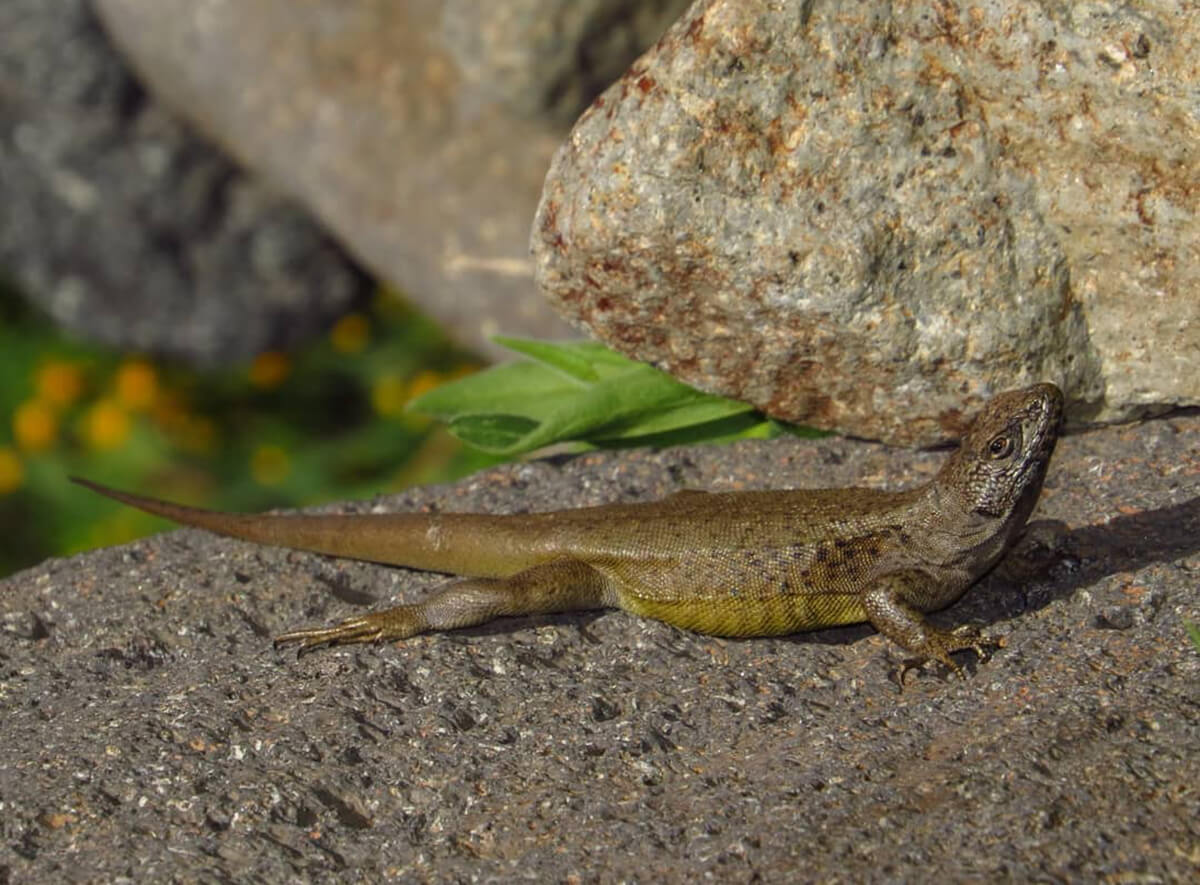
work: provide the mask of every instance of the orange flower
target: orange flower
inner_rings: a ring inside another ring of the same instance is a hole
[[[84,385],[83,375],[78,364],[58,361],[52,361],[43,365],[36,374],[35,384],[38,399],[58,407],[69,405],[81,395]]]
[[[13,434],[17,444],[23,450],[32,452],[43,451],[51,447],[57,441],[59,425],[57,417],[50,406],[39,400],[28,400],[16,408],[13,418]]]
[[[144,360],[130,360],[123,363],[116,372],[115,381],[116,398],[122,406],[131,411],[144,411],[150,409],[156,402],[159,392],[158,376],[153,366]]]
[[[261,389],[274,389],[281,385],[290,373],[291,367],[290,358],[284,353],[277,351],[266,351],[255,358],[249,369],[249,380],[251,384]]]
[[[118,403],[111,399],[103,399],[96,402],[85,415],[84,424],[84,435],[90,445],[95,449],[102,450],[116,448],[125,443],[130,435],[131,425],[129,415]]]
[[[417,374],[413,379],[409,388],[408,395],[410,399],[414,399],[424,394],[437,387],[447,380],[445,376],[430,370],[426,370]]]

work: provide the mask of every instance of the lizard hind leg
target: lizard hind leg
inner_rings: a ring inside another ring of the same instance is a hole
[[[600,608],[616,604],[607,579],[588,564],[575,559],[560,559],[533,566],[505,578],[469,578],[449,583],[423,601],[351,617],[330,626],[296,630],[279,635],[275,640],[276,645],[296,642],[301,652],[323,645],[402,640],[426,631],[443,631],[482,624],[498,617]]]

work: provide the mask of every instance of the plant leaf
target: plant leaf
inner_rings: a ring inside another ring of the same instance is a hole
[[[651,366],[635,362],[592,341],[553,342],[499,337],[496,341],[532,360],[495,367],[438,388],[410,402],[409,408],[446,421],[452,433],[478,449],[509,456],[528,452],[558,442],[577,441],[606,446],[648,444],[781,433],[781,425],[766,420],[748,404],[699,392]]]
[[[495,412],[521,414],[537,419],[540,412],[550,413],[558,400],[572,397],[582,387],[537,363],[515,362],[494,367],[440,386],[409,402],[407,408],[448,422],[461,415]]]
[[[492,340],[508,349],[544,364],[558,369],[570,377],[587,382],[592,382],[616,372],[627,370],[639,364],[611,350],[598,342],[585,340],[558,342],[500,336],[495,336]]]
[[[597,434],[596,438],[602,440],[621,440],[667,432],[686,427],[700,426],[732,416],[753,413],[754,407],[747,403],[702,394],[700,398],[690,401],[681,402],[656,414],[647,414],[639,416],[631,423],[614,426]],[[755,420],[762,421],[762,416],[756,416]]]

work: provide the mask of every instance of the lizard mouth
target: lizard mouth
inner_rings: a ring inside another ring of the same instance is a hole
[[[1025,459],[1020,472],[1020,482],[1025,483],[1034,475],[1043,472],[1056,443],[1063,412],[1063,396],[1059,388],[1052,384],[1040,384],[1030,389],[1032,400],[1023,417],[1024,430],[1031,442],[1029,449],[1030,456]]]
[[[1051,384],[1041,384],[1034,387],[1036,397],[1034,406],[1037,413],[1032,423],[1032,433],[1039,440],[1040,448],[1053,447],[1063,415],[1063,396],[1059,388]]]

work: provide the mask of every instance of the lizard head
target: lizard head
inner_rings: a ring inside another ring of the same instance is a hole
[[[1056,441],[1063,408],[1063,395],[1055,384],[1043,383],[1023,389],[999,394],[987,403],[972,424],[960,446],[939,474],[938,483],[942,490],[954,494],[967,511],[981,516],[1006,520],[1013,517],[1018,525],[1024,522],[1034,506]]]

